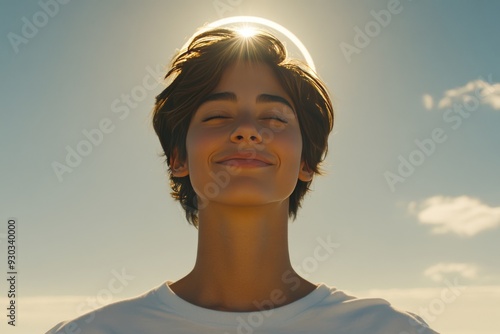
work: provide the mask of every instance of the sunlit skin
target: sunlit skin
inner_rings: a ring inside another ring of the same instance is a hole
[[[271,299],[272,291],[279,291],[282,297],[274,299],[273,306],[278,307],[291,303],[309,294],[317,286],[300,277],[291,266],[288,248],[288,198],[293,191],[298,180],[311,181],[313,174],[301,159],[302,141],[298,119],[291,100],[267,65],[258,63],[237,62],[226,69],[211,98],[200,106],[191,120],[186,139],[187,161],[179,161],[174,153],[171,163],[174,176],[183,177],[188,175],[200,201],[199,210],[198,251],[194,268],[188,275],[169,286],[180,297],[193,304],[207,308],[226,311],[257,311],[258,302]],[[266,157],[273,164],[263,167],[236,167],[216,163],[226,156],[239,152],[256,152]],[[214,175],[226,175],[224,182],[217,185]],[[225,118],[208,118],[221,115]]]

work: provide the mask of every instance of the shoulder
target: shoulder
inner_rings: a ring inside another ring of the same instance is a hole
[[[49,330],[46,334],[71,334],[75,333],[82,334],[110,334],[120,332],[124,332],[120,326],[124,326],[132,322],[138,322],[145,317],[154,312],[157,307],[155,292],[156,288],[139,296],[132,298],[116,302],[91,311],[71,320],[61,322]]]
[[[421,317],[413,313],[398,309],[392,305],[387,300],[380,298],[358,298],[329,286],[331,293],[317,306],[319,310],[323,309],[324,316],[332,319],[332,323],[340,324],[345,333],[373,333],[396,334],[437,334],[437,332],[433,331]]]

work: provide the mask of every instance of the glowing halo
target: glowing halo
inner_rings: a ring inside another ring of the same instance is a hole
[[[208,28],[213,28],[229,24],[236,23],[254,23],[263,25],[278,31],[290,39],[299,50],[306,61],[308,65],[312,70],[316,72],[316,70],[314,62],[306,47],[303,44],[294,34],[284,27],[277,23],[270,20],[259,17],[251,16],[234,16],[221,19],[213,22],[207,25]]]

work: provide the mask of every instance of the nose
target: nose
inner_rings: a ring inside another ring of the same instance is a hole
[[[246,142],[253,143],[262,143],[262,136],[260,133],[258,128],[259,126],[253,121],[251,115],[246,117],[242,117],[231,134],[231,140],[236,143]]]

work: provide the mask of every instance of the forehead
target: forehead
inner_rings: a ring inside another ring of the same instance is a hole
[[[247,62],[243,61],[238,61],[228,66],[223,72],[220,80],[213,92],[229,91],[233,92],[237,95],[246,94],[252,94],[256,95],[264,93],[275,94],[281,95],[288,98],[288,94],[287,94],[270,66],[264,63]]]

